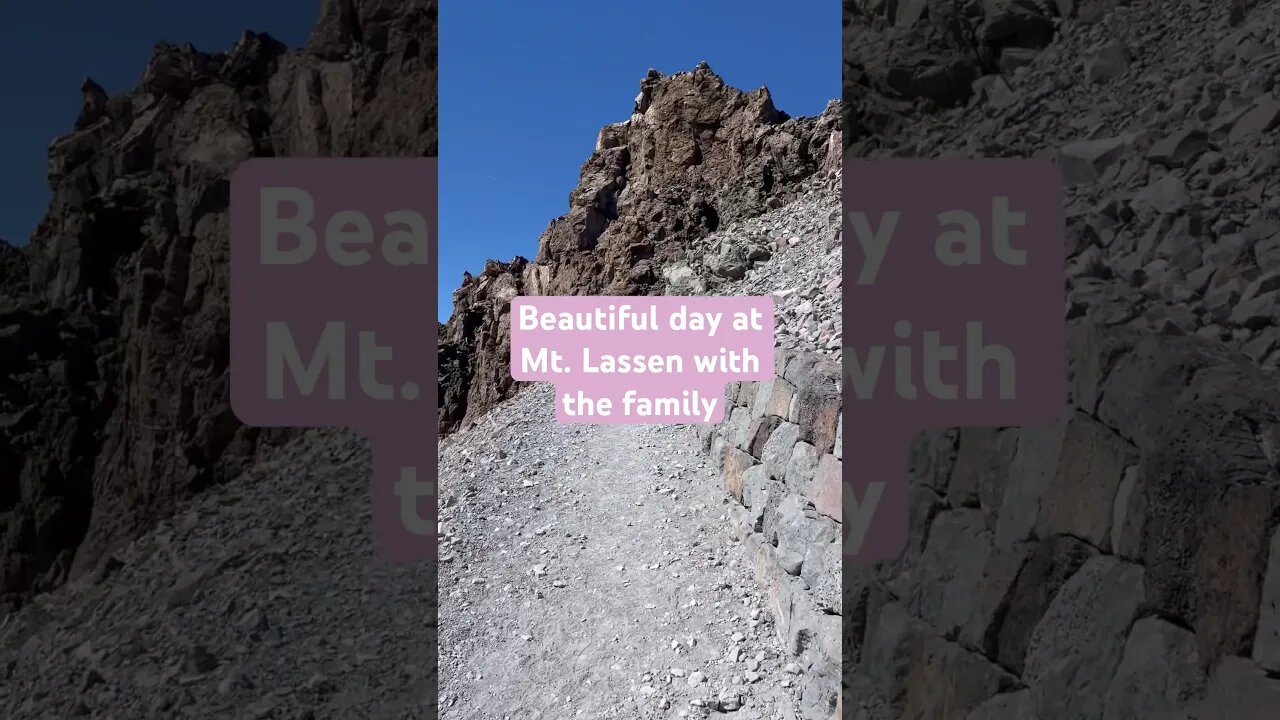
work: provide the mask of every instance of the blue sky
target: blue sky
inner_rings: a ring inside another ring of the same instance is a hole
[[[793,115],[816,114],[839,94],[840,12],[836,0],[814,0],[786,5],[760,0],[647,0],[643,4],[569,0],[542,3],[501,0],[447,0],[441,3],[440,147],[441,151],[440,316],[447,319],[463,270],[478,271],[487,259],[535,255],[538,236],[552,219],[564,213],[581,164],[591,153],[600,126],[627,119],[642,76],[652,66],[665,74],[689,69],[703,59],[732,85],[748,90],[767,84],[779,108]],[[46,153],[50,139],[71,129],[79,107],[79,83],[88,74],[114,94],[136,86],[155,41],[188,42],[205,51],[228,49],[245,29],[269,33],[294,48],[305,42],[315,18],[318,0],[220,0],[216,2],[46,0],[4,4],[0,11],[0,67],[4,67],[6,109],[0,117],[0,238],[24,245],[47,206]]]
[[[116,0],[110,3],[87,0],[45,0],[0,2],[0,97],[5,105],[0,114],[0,239],[25,245],[48,205],[47,149],[52,138],[72,130],[81,102],[79,87],[84,76],[92,77],[112,95],[136,87],[156,42],[191,43],[201,50],[216,52],[229,49],[246,29],[268,33],[292,47],[306,40],[316,17],[317,0],[184,0]]]

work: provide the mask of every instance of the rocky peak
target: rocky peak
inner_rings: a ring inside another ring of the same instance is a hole
[[[82,83],[80,89],[82,96],[82,109],[75,123],[75,129],[80,130],[92,124],[105,115],[107,111],[108,97],[104,89],[91,78],[86,77]]]
[[[692,242],[728,224],[785,203],[802,181],[825,168],[831,139],[839,135],[839,105],[835,102],[819,117],[793,118],[775,108],[767,87],[747,92],[731,87],[704,62],[692,70],[665,75],[651,68],[642,79],[629,119],[601,128],[594,151],[582,166],[578,183],[569,194],[569,209],[542,233],[534,261],[489,262],[479,277],[465,280],[454,296],[455,310],[441,337],[441,354],[457,360],[449,369],[442,363],[440,398],[442,432],[465,426],[516,389],[508,370],[509,301],[517,295],[647,294],[663,291],[662,267],[682,259]]]

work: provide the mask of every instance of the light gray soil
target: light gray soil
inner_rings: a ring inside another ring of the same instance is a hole
[[[741,705],[729,713],[737,718],[793,718],[793,683],[744,547],[728,535],[726,495],[691,426],[556,425],[551,386],[538,386],[496,410],[477,428],[448,442],[441,450],[443,529],[441,672],[442,718],[486,720],[561,718],[657,718],[702,717]]]

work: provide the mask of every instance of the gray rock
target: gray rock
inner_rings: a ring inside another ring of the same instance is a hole
[[[1142,524],[1145,517],[1145,504],[1137,466],[1126,467],[1115,495],[1111,532],[1111,549],[1117,556],[1130,560],[1138,560],[1140,556],[1142,532]]]
[[[1107,692],[1104,720],[1126,720],[1130,718],[1143,718],[1184,708],[1204,690],[1207,678],[1201,668],[1195,634],[1157,618],[1144,618],[1135,623],[1129,634],[1123,657]]]
[[[1117,40],[1113,40],[1105,43],[1095,51],[1085,63],[1085,74],[1089,81],[1095,83],[1106,83],[1119,77],[1127,71],[1132,60],[1131,52],[1123,43]]]
[[[921,645],[915,671],[909,676],[906,706],[902,716],[909,718],[961,718],[996,693],[1015,684],[1015,678],[982,656],[934,635],[929,635]],[[947,679],[938,683],[938,677]]]
[[[1068,422],[1056,471],[1041,501],[1036,527],[1038,537],[1049,537],[1059,534],[1069,535],[1086,541],[1099,548],[1111,549],[1110,536],[1115,514],[1115,497],[1125,469],[1136,462],[1136,451],[1113,431],[1084,413],[1075,413]]]
[[[1168,173],[1153,182],[1137,194],[1135,199],[1160,213],[1171,214],[1184,210],[1191,202],[1191,197],[1184,182],[1173,173]]]
[[[1213,671],[1205,698],[1193,706],[1190,714],[1194,720],[1236,720],[1240,718],[1262,718],[1270,716],[1280,704],[1280,680],[1269,678],[1263,670],[1247,659],[1231,656],[1223,658]]]
[[[792,493],[782,499],[777,510],[777,520],[773,530],[776,536],[779,553],[794,553],[798,560],[803,560],[809,547],[826,545],[839,537],[838,526],[830,519],[817,512],[805,497]]]
[[[784,474],[784,478],[787,486],[793,489],[801,489],[806,488],[815,475],[818,465],[819,455],[816,449],[809,443],[799,440],[793,447]]]
[[[1029,690],[1020,690],[1015,692],[997,695],[971,711],[967,716],[965,720],[1038,720],[1035,710],[1033,697]]]
[[[1245,140],[1270,131],[1280,123],[1280,98],[1268,93],[1255,100],[1251,108],[1232,124],[1229,136],[1231,142],[1240,142]]]
[[[1009,469],[1007,485],[1002,496],[995,532],[995,541],[998,545],[1006,547],[1029,538],[1036,525],[1042,497],[1052,482],[1059,464],[1066,431],[1068,417],[1064,415],[1057,423],[1043,428],[1023,428],[1019,434],[1017,450]]]
[[[929,539],[921,559],[920,572],[920,615],[946,635],[953,635],[969,621],[978,603],[980,583],[991,552],[991,534],[980,511],[968,508],[941,513],[934,521],[929,530]]]
[[[1095,182],[1128,151],[1132,138],[1127,135],[1109,138],[1074,142],[1061,147],[1058,152],[1058,162],[1062,169],[1064,180],[1069,184],[1079,184]]]
[[[1240,299],[1231,311],[1229,319],[1231,324],[1251,330],[1257,330],[1273,323],[1275,319],[1277,308],[1277,296],[1275,292],[1254,296],[1248,300]]]
[[[1280,530],[1272,534],[1268,555],[1268,562],[1262,590],[1257,631],[1254,641],[1253,660],[1264,669],[1271,672],[1280,672]]]
[[[725,441],[729,444],[743,450],[748,450],[747,444],[749,439],[748,432],[751,421],[750,413],[744,408],[734,406],[723,430]]]
[[[770,406],[774,384],[779,380],[769,380],[754,384],[756,388],[753,401],[751,405],[751,413],[752,417],[762,417],[766,415]]]
[[[1177,131],[1154,144],[1147,154],[1149,161],[1171,168],[1190,166],[1209,146],[1209,135],[1199,128],[1187,127]]]
[[[994,108],[1003,108],[1012,105],[1016,100],[1016,95],[1002,76],[994,74],[984,76],[973,82],[973,89],[975,97]]]
[[[900,707],[907,693],[906,682],[912,666],[912,650],[917,638],[924,633],[924,626],[916,620],[897,602],[889,602],[880,607],[872,616],[868,617],[866,641],[863,646],[863,659],[862,666],[879,701],[890,707]]]
[[[1135,617],[1146,605],[1146,591],[1141,567],[1107,557],[1097,557],[1087,562],[1061,589],[1037,626],[1028,649],[1024,679],[1032,689],[1040,720],[1086,720],[1099,717],[1104,711],[1107,688],[1123,656],[1125,635]]]
[[[955,463],[947,490],[948,501],[953,507],[968,506],[981,507],[990,522],[994,521],[995,513],[999,508],[1007,482],[1008,467],[1017,444],[1017,432],[1009,429],[979,428],[965,428],[960,431],[959,442]]]
[[[798,425],[791,423],[782,423],[773,431],[765,445],[762,461],[771,476],[780,480],[785,478],[786,471],[794,445],[798,442],[800,435],[800,429]]]

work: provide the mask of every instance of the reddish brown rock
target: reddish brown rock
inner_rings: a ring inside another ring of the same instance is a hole
[[[1256,630],[1270,528],[1280,503],[1280,488],[1274,480],[1274,469],[1258,439],[1255,428],[1275,425],[1280,407],[1280,396],[1261,373],[1240,364],[1201,354],[1201,370],[1183,393],[1193,400],[1172,410],[1165,418],[1151,420],[1151,434],[1162,439],[1149,444],[1140,466],[1142,502],[1146,515],[1142,528],[1141,560],[1149,568],[1149,585],[1153,602],[1163,611],[1186,620],[1196,631],[1202,661],[1209,665],[1225,655],[1247,652]],[[1186,345],[1184,354],[1192,354],[1199,345]]]
[[[816,472],[808,491],[808,497],[819,512],[837,521],[842,523],[842,498],[843,494],[842,475],[842,462],[829,454],[824,454],[820,458]]]
[[[795,393],[795,388],[785,381],[775,380],[771,385],[771,392],[764,411],[769,415],[784,419],[788,418],[788,412]]]
[[[741,503],[743,499],[743,484],[742,475],[744,470],[758,463],[756,459],[749,454],[735,447],[726,447],[723,452],[722,467],[722,475],[725,488],[734,499]]]
[[[785,370],[785,378],[796,388],[797,422],[800,428],[800,439],[810,443],[821,453],[830,453],[834,448],[836,430],[841,409],[840,375],[836,366],[818,355],[805,355],[790,362]]]
[[[763,457],[764,447],[770,435],[781,421],[776,417],[766,416],[753,420],[747,431],[746,451],[756,458]]]

